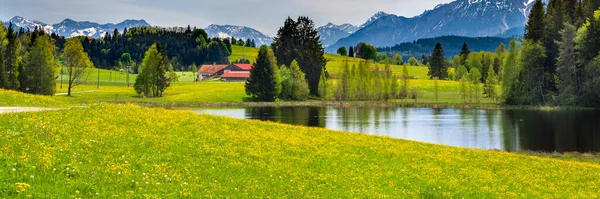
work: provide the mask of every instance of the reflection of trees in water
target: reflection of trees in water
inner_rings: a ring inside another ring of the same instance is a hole
[[[365,107],[336,107],[338,108],[333,108],[337,114],[337,118],[339,118],[338,123],[344,130],[349,131],[365,133],[384,134],[389,134],[391,131],[392,122],[390,121],[397,109],[388,107],[377,107],[373,108]],[[375,132],[371,132],[371,128],[375,130]]]
[[[493,146],[494,146],[494,128],[495,120],[498,118],[495,118],[497,111],[493,110],[485,110],[485,115],[488,128],[488,145]]]
[[[600,135],[597,130],[600,126],[600,114],[596,111],[528,111],[506,110],[502,120],[503,134],[505,137],[505,146],[508,149],[520,148],[524,150],[541,151],[553,152],[554,151],[562,152],[577,151],[581,152],[600,151]],[[516,136],[512,139],[507,139],[511,134]]]
[[[514,152],[516,152],[520,150],[519,146],[518,125],[518,120],[516,115],[516,111],[507,110],[502,113],[500,122],[501,122],[502,135],[503,139],[504,150]]]
[[[246,113],[245,114],[251,118],[259,119],[265,121],[269,121],[298,125],[320,127],[325,127],[325,121],[327,109],[320,107],[252,107],[245,109]]]

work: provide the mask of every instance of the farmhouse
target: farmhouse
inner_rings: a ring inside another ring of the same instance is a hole
[[[229,67],[229,65],[217,65],[213,64],[211,65],[202,65],[199,70],[198,72],[200,80],[202,80],[214,78],[223,74],[225,70],[225,69]]]
[[[250,72],[248,71],[226,71],[220,78],[221,80],[227,82],[244,82],[250,78]]]

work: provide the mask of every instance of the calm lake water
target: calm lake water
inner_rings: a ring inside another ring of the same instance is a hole
[[[326,107],[257,107],[253,108],[206,108],[194,110],[194,112],[248,119],[279,122],[289,124],[309,126],[338,130],[399,138],[424,142],[471,148],[494,149],[514,152],[524,150],[553,152],[600,152],[600,111],[550,111],[528,110],[490,110],[456,109],[406,108]]]

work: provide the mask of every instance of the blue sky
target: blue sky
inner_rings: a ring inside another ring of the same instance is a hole
[[[92,21],[102,23],[117,23],[127,19],[144,19],[151,24],[165,27],[190,25],[204,28],[211,24],[221,24],[242,25],[252,27],[266,34],[273,36],[281,25],[287,16],[296,17],[300,15],[307,16],[314,20],[318,27],[332,21],[334,24],[350,23],[358,26],[375,13],[379,11],[410,17],[420,14],[428,9],[433,9],[437,4],[450,2],[452,0],[212,0],[208,1],[182,0],[97,0],[93,1],[85,0],[0,0],[0,20],[6,21],[17,15],[30,19],[37,20],[50,24],[58,23],[64,19],[69,18],[80,21]]]

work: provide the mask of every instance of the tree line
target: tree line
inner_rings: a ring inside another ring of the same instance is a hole
[[[537,0],[532,9],[526,26],[524,39],[520,47],[514,47],[519,49],[518,55],[512,55],[510,61],[515,63],[509,76],[504,81],[504,103],[514,105],[557,105],[600,106],[600,37],[600,1],[592,0],[550,0],[546,6],[541,0]]]
[[[300,16],[296,21],[290,18],[285,19],[284,26],[279,29],[274,41],[271,45],[271,49],[266,45],[261,46],[249,79],[245,84],[246,93],[259,101],[274,101],[278,99],[285,100],[302,100],[306,99],[311,95],[316,97],[320,97],[319,86],[323,79],[327,79],[328,75],[325,66],[327,61],[324,57],[324,49],[319,40],[318,33],[314,26],[314,22],[307,17]]]
[[[192,64],[200,65],[208,63],[229,64],[228,57],[232,54],[231,40],[227,39],[213,38],[209,38],[207,33],[201,29],[191,29],[188,25],[188,28],[184,28],[136,27],[128,29],[124,29],[122,33],[116,30],[111,33],[106,33],[102,39],[89,39],[85,36],[81,41],[85,50],[89,55],[93,63],[98,67],[104,69],[111,69],[116,68],[123,69],[128,65],[134,64],[133,72],[137,74],[137,63],[140,63],[144,57],[146,50],[156,43],[161,43],[171,64],[176,71],[189,71]],[[130,57],[131,63],[126,63],[121,59],[125,54]]]

